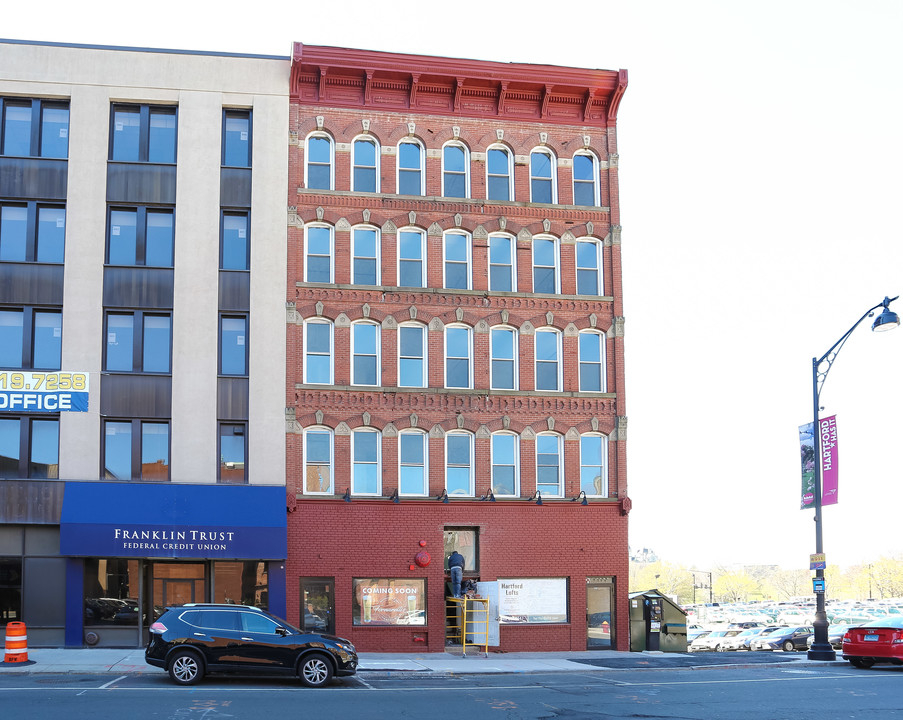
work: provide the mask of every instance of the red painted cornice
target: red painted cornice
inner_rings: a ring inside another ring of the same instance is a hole
[[[617,110],[627,85],[627,70],[615,71],[447,58],[318,46],[306,46],[295,42],[293,50],[290,94],[292,102],[303,105],[370,108],[389,111],[414,111],[428,114],[502,118],[508,120],[598,126],[615,126]]]

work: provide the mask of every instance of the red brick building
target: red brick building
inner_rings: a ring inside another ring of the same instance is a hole
[[[292,62],[288,215],[287,359],[288,619],[313,629],[327,629],[349,638],[363,651],[440,651],[445,647],[448,583],[445,557],[456,548],[466,557],[465,579],[479,580],[481,592],[498,593],[498,647],[503,650],[628,649],[626,425],[616,120],[627,72],[448,59],[295,44]]]

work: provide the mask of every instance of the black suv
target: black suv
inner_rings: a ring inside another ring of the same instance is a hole
[[[229,604],[187,604],[168,608],[150,628],[150,639],[144,654],[147,663],[167,670],[172,680],[179,685],[191,685],[200,681],[207,672],[259,672],[268,674],[297,675],[308,687],[322,687],[328,684],[333,676],[355,675],[358,659],[354,646],[347,640],[333,636],[305,632],[290,625],[285,621],[255,607]]]

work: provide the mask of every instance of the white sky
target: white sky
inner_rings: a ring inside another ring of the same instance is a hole
[[[903,4],[892,0],[759,0],[755,2],[556,0],[545,9],[523,0],[460,0],[448,3],[351,2],[329,3],[155,1],[140,8],[116,3],[48,0],[4,6],[0,38],[289,55],[292,42],[469,58],[630,70],[630,84],[618,114],[626,328],[631,546],[652,548],[665,560],[706,568],[716,563],[763,563],[805,568],[814,549],[812,511],[799,511],[800,475],[797,426],[812,419],[811,358],[822,355],[870,307],[903,291],[900,218],[903,100]],[[901,469],[895,464],[903,394],[898,373],[903,355],[903,330],[874,335],[863,322],[840,355],[821,396],[826,414],[838,414],[840,453],[840,504],[824,511],[824,543],[829,563],[847,565],[903,551]]]

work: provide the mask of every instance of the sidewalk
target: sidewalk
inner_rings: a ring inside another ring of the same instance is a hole
[[[622,670],[719,667],[729,666],[744,667],[771,665],[808,666],[832,665],[824,661],[809,661],[804,653],[751,653],[747,652],[683,654],[679,653],[601,651],[587,652],[552,652],[490,653],[486,656],[472,651],[464,658],[459,651],[438,653],[361,653],[358,671],[365,677],[389,676],[397,674],[428,674],[438,676],[495,673],[533,673],[566,672],[577,673]],[[163,673],[161,669],[145,664],[143,649],[77,648],[39,648],[28,651],[29,663],[0,663],[0,673],[111,673],[117,675]],[[833,664],[845,664],[839,657]]]

